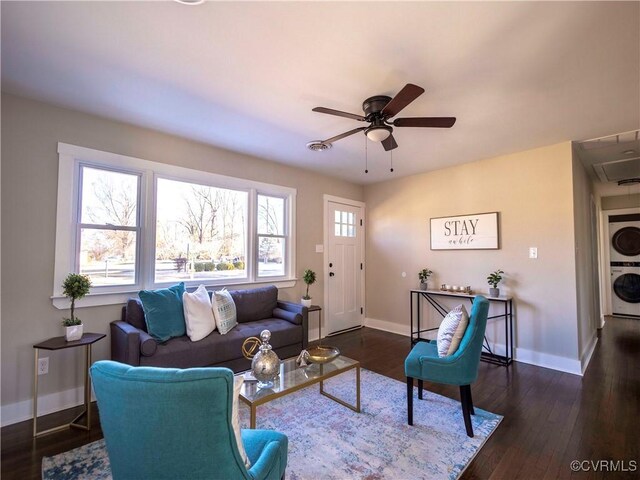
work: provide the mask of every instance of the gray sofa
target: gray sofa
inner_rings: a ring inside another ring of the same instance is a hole
[[[237,372],[250,368],[250,361],[244,358],[241,351],[242,344],[246,338],[259,335],[262,330],[267,329],[271,331],[271,345],[281,359],[298,355],[302,349],[306,349],[308,341],[308,309],[302,305],[277,299],[278,289],[274,286],[249,290],[240,290],[230,291],[236,306],[238,325],[223,336],[216,330],[204,339],[193,343],[188,336],[173,338],[160,344],[147,333],[142,304],[138,298],[131,298],[123,308],[121,320],[111,322],[111,358],[116,361],[136,366],[150,366],[183,368],[213,366],[225,366]]]

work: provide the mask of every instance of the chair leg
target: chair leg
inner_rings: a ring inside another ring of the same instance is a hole
[[[413,425],[413,377],[407,377],[407,405],[408,425]]]
[[[422,400],[423,398],[423,381],[422,379],[418,379],[418,399]]]
[[[468,385],[466,386],[467,392],[468,402],[470,413],[471,415],[475,415],[475,413],[473,403],[471,390],[470,385]]]
[[[470,413],[469,398],[467,392],[469,385],[464,386],[460,386],[460,392],[462,408],[463,416],[467,435],[472,438],[474,436],[471,422]]]

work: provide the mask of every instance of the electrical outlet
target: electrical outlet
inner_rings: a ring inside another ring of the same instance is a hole
[[[49,364],[49,357],[43,357],[38,359],[38,375],[41,375],[48,374]]]

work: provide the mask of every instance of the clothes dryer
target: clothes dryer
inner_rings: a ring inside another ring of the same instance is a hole
[[[610,247],[610,262],[640,262],[640,214],[630,214],[628,215],[617,215],[609,217]]]

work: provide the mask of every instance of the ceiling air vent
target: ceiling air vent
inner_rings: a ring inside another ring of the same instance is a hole
[[[307,143],[306,147],[310,150],[318,152],[324,151],[329,149],[333,147],[331,143],[326,143],[322,141],[314,141]]]

